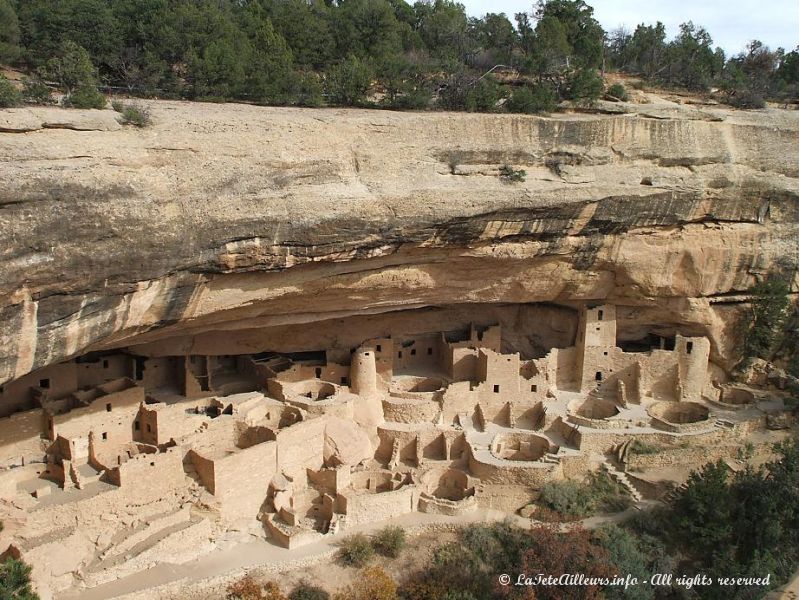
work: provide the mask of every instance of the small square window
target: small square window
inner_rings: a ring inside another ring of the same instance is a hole
[[[532,384],[531,387],[531,392],[537,392],[538,387],[537,386],[536,384]]]
[[[342,385],[346,385],[347,383],[347,377],[341,377],[340,380],[340,384]]]
[[[412,349],[411,351],[411,355],[414,356],[416,355],[416,349]]]
[[[600,331],[600,327],[596,327],[596,331]]]
[[[102,434],[102,438],[103,440],[107,440],[108,439],[108,435],[107,432],[103,432]]]
[[[150,466],[153,467],[155,466],[155,462],[150,462]]]
[[[498,385],[494,385],[493,388],[493,392],[495,393],[499,393],[500,391],[500,386]]]
[[[108,369],[109,367],[109,361],[107,360],[103,360],[103,367],[104,369]]]
[[[107,403],[106,406],[106,410],[107,412],[111,412],[112,410],[112,405],[111,403]]]
[[[377,346],[376,344],[376,352],[378,352],[378,353],[382,351],[382,346],[378,344]]]
[[[603,354],[604,356],[608,356],[608,352],[606,351],[604,351]]]
[[[693,347],[693,342],[689,341],[690,342],[687,342],[686,348],[687,354],[691,354]]]
[[[139,431],[140,429],[140,422],[138,421],[134,421],[134,429],[135,431]]]
[[[428,347],[427,350],[427,355],[432,355],[433,353],[433,349],[432,347]]]
[[[603,310],[599,309],[601,310],[598,310],[598,320],[603,320]]]
[[[315,374],[316,378],[321,378],[322,370],[321,368],[316,368],[315,370]]]
[[[46,379],[41,379],[39,382],[39,387],[45,389],[49,389],[50,387],[50,379],[48,378],[44,378]]]
[[[402,358],[403,354],[402,351],[399,351],[398,354],[398,358]]]
[[[596,372],[595,375],[595,380],[598,381],[602,381],[602,373],[600,372]]]
[[[148,433],[151,433],[152,429],[151,430],[151,425],[149,424],[147,424],[146,429]]]

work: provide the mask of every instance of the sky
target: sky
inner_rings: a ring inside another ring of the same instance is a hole
[[[799,43],[799,0],[586,0],[594,9],[595,16],[607,32],[615,29],[620,25],[625,25],[632,32],[639,23],[653,24],[659,20],[666,25],[668,39],[676,34],[680,23],[691,20],[696,24],[704,26],[713,38],[714,46],[721,46],[728,55],[740,53],[750,39],[759,39],[773,49],[781,46],[788,50],[794,49]],[[458,0],[464,4],[469,16],[481,16],[487,12],[505,12],[512,21],[514,13],[531,11],[534,0]]]

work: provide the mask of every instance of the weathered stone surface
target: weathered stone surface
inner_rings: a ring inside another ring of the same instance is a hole
[[[325,427],[324,450],[324,461],[326,466],[354,465],[373,456],[374,450],[366,433],[353,421],[337,418],[329,418]]]
[[[547,118],[523,116],[268,108],[154,101],[152,128],[115,130],[113,111],[64,111],[56,108],[1,111],[2,128],[29,132],[0,135],[0,383],[88,350],[181,339],[189,346],[228,329],[254,330],[429,306],[603,300],[619,305],[619,323],[631,329],[654,322],[711,338],[713,360],[728,369],[735,354],[734,319],[741,292],[772,267],[797,265],[799,166],[796,149],[799,112],[773,109],[748,113],[704,106],[701,111],[672,104],[626,105],[623,115],[566,114]],[[506,185],[497,174],[505,163],[527,170],[526,182]],[[99,131],[33,130],[36,122]]]
[[[5,110],[0,112],[0,132],[7,133],[24,133],[46,129],[65,129],[77,131],[119,131],[122,127],[115,112],[104,110],[67,110],[53,107],[32,109],[26,108]]]

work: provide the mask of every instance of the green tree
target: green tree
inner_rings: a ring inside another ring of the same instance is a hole
[[[46,71],[47,75],[57,81],[65,96],[63,101],[65,106],[71,106],[77,108],[103,108],[105,104],[105,98],[97,89],[96,71],[86,50],[72,41],[65,41],[61,47],[59,56],[50,60],[47,64]]]
[[[556,97],[554,92],[549,84],[541,84],[531,87],[525,86],[515,89],[505,106],[509,112],[518,113],[532,113],[550,112],[554,111],[556,107]]]
[[[642,24],[638,25],[628,43],[621,52],[621,61],[624,65],[626,71],[639,74],[649,78],[655,77],[662,67],[667,45],[665,27],[662,22],[658,22],[653,27]]]
[[[601,66],[604,43],[604,31],[598,22],[593,16],[593,8],[581,0],[539,0],[534,13],[539,20],[550,17],[558,20],[564,28],[566,39],[571,49],[571,53],[577,66],[585,68],[597,68]]]
[[[597,74],[595,70],[586,68],[577,70],[571,77],[568,84],[569,90],[569,98],[578,104],[592,104],[602,95],[604,87],[601,77]]]
[[[16,88],[4,75],[0,74],[0,108],[9,108],[19,106],[22,102],[22,96]]]
[[[569,67],[569,60],[572,52],[572,48],[567,39],[564,25],[556,17],[546,16],[539,20],[535,30],[535,35],[529,55],[527,64],[530,71],[538,76],[539,82],[556,73],[564,72]]]
[[[770,360],[782,336],[784,326],[788,317],[789,296],[790,287],[783,279],[773,277],[756,284],[750,289],[751,297],[749,314],[744,319],[745,332],[744,353],[745,357],[757,357]]]
[[[296,64],[305,68],[323,69],[332,63],[336,57],[335,51],[336,45],[331,26],[330,14],[333,9],[320,0],[307,1],[303,0],[267,0],[264,4],[275,28],[287,42]]]
[[[648,563],[646,554],[642,551],[639,539],[628,531],[614,525],[608,525],[598,529],[592,537],[608,552],[611,561],[621,574],[629,574],[642,582],[648,580],[653,572]],[[654,589],[647,585],[637,585],[626,589],[616,586],[610,586],[604,590],[604,597],[608,600],[649,600],[655,598]]]
[[[677,85],[694,90],[702,90],[707,89],[716,76],[721,73],[724,63],[723,51],[714,52],[712,45],[712,38],[704,28],[695,26],[691,21],[680,25],[680,33],[667,47],[664,59],[665,67],[659,71],[658,78],[670,85]]]
[[[13,7],[8,0],[0,0],[0,63],[13,63],[21,56],[20,39],[20,30],[17,15]]]
[[[391,55],[398,53],[402,49],[400,26],[392,7],[386,0],[348,0],[339,5],[338,9],[332,13],[332,23],[338,56],[354,56],[366,61],[378,62]]]
[[[508,64],[512,62],[512,55],[516,40],[516,34],[513,25],[504,13],[488,13],[481,19],[475,19],[471,21],[470,26],[471,32],[476,41],[486,54],[484,60],[485,66],[489,67],[498,64]]]
[[[680,494],[674,504],[675,520],[674,524],[675,530],[693,554],[700,557],[707,556],[731,546],[734,531],[732,499],[728,475],[728,468],[722,460],[704,466],[700,471],[691,473],[686,487]]]
[[[426,47],[431,54],[441,59],[454,60],[460,60],[464,57],[467,44],[467,38],[468,20],[463,5],[449,0],[435,0],[431,2],[416,2],[413,7],[416,14],[417,29]]]
[[[0,564],[0,597],[4,600],[39,600],[38,595],[32,591],[30,580],[31,567],[19,560],[10,558]]]
[[[356,56],[350,56],[330,69],[327,75],[327,87],[330,103],[345,106],[356,106],[364,103],[372,82],[373,76],[372,68]]]

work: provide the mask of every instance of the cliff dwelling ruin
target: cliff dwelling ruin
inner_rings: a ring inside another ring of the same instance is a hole
[[[404,322],[387,315],[360,329],[379,328],[381,333],[352,346],[305,347],[294,352],[264,350],[250,354],[169,354],[172,344],[151,344],[89,354],[35,371],[0,388],[0,490],[26,518],[5,507],[7,522],[18,523],[13,551],[25,556],[56,590],[70,587],[78,564],[85,585],[94,586],[138,570],[152,555],[180,545],[196,556],[208,551],[211,533],[258,523],[264,536],[289,549],[365,524],[415,512],[462,516],[483,506],[513,514],[530,502],[530,493],[547,482],[579,477],[594,469],[597,456],[624,452],[632,440],[699,446],[763,426],[756,391],[719,382],[706,336],[648,334],[620,343],[617,307],[609,303],[576,305],[512,307],[513,314],[527,313],[529,323],[541,319],[541,332],[516,330],[508,337],[497,322],[471,322],[447,331],[408,331],[412,323],[446,323],[446,310]],[[352,339],[351,324],[345,320],[318,326],[321,333]],[[606,462],[605,467],[637,493],[625,476]],[[512,347],[524,339],[539,341],[519,352]],[[85,543],[87,531],[100,535],[96,547]],[[54,547],[65,555],[53,562]],[[561,344],[544,348],[545,339]]]

